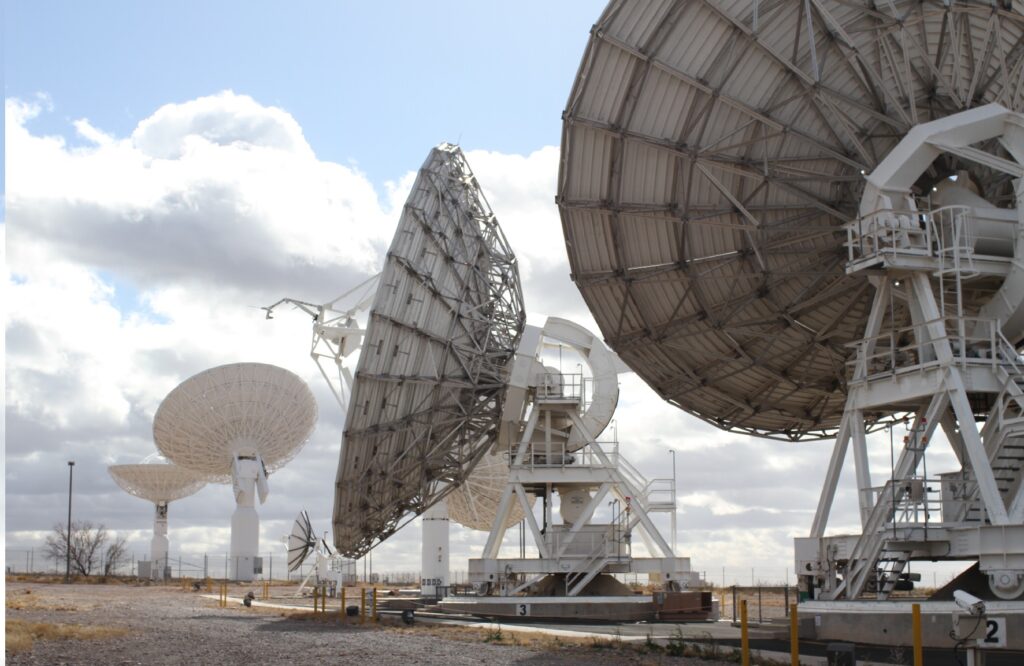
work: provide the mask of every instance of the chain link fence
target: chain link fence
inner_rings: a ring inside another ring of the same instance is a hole
[[[231,568],[230,556],[226,554],[182,554],[168,556],[164,562],[155,564],[151,570],[159,571],[161,565],[165,567],[171,579],[189,578],[196,579],[201,578],[226,579]],[[64,576],[67,561],[63,558],[53,559],[41,548],[31,549],[5,549],[5,566],[7,575],[23,575],[27,574]],[[365,561],[358,561],[354,566],[356,582],[370,582],[403,587],[420,587],[420,571],[373,571]],[[311,561],[303,564],[296,571],[287,572],[287,556],[265,553],[263,557],[263,572],[256,577],[261,580],[300,582],[315,569],[315,562]],[[138,563],[149,558],[144,554],[131,553],[111,567],[110,575],[134,577],[138,575],[139,569]],[[455,584],[468,584],[468,571],[451,571],[450,583]],[[92,575],[102,575],[107,563],[104,558],[98,557]]]

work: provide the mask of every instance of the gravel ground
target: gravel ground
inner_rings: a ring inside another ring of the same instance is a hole
[[[644,654],[633,647],[526,646],[488,643],[483,632],[441,629],[421,622],[410,628],[383,624],[379,627],[328,623],[278,610],[246,608],[232,601],[227,608],[219,608],[216,601],[175,587],[75,584],[71,585],[7,582],[6,620],[127,628],[128,633],[121,637],[85,640],[36,640],[30,650],[7,655],[7,665],[101,664],[135,664],[158,665],[201,664],[236,665],[301,663],[332,663],[360,659],[381,659],[390,664],[435,664],[447,666],[489,664],[574,664],[584,662],[591,666],[610,664],[671,664],[711,666],[717,662]],[[241,596],[248,588],[231,589],[232,596]],[[505,631],[502,642],[509,643],[512,634]]]

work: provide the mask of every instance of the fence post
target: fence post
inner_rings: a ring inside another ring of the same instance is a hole
[[[786,611],[786,615],[788,616],[790,612],[788,579],[784,588],[784,603]]]
[[[340,604],[338,620],[340,623],[345,614],[346,598],[346,592],[344,582],[341,587]]]
[[[741,643],[741,660],[742,666],[750,666],[749,638],[748,633],[748,615],[747,600],[740,600]]]
[[[763,624],[763,614],[762,610],[763,606],[762,601],[762,586],[759,584],[757,589],[758,595],[758,604],[759,624]]]
[[[917,603],[912,605],[913,650],[914,660],[914,666],[924,666],[923,654],[922,637],[921,606]]]
[[[360,615],[360,624],[365,623],[366,615],[366,587],[360,588],[361,592],[361,599],[360,606],[361,604]]]
[[[734,625],[737,621],[737,586],[733,585],[731,588],[732,594],[732,618]]]
[[[798,615],[797,605],[793,604],[791,607],[787,607],[790,617],[790,642],[791,666],[800,666],[799,661]]]
[[[377,610],[377,589],[375,586],[372,591],[372,611],[373,619],[375,623],[379,622],[379,618]]]

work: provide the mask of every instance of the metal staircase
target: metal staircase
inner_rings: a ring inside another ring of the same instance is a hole
[[[893,518],[893,510],[906,494],[906,484],[901,481],[889,480],[880,493],[867,523],[850,556],[844,578],[830,596],[834,599],[843,596],[851,599],[859,597],[867,588],[869,580],[879,581],[878,568],[887,544],[890,540],[894,540],[895,531],[887,528],[887,523]],[[905,565],[909,554],[899,557],[903,551],[893,549],[885,560],[888,570],[898,576]],[[887,580],[882,589],[889,585]]]
[[[1000,494],[1008,509],[1024,480],[1024,378],[1024,370],[1014,348],[1000,334],[997,341],[996,375],[1004,388],[997,397],[981,432],[985,448]],[[973,471],[965,467],[963,480],[970,485],[959,514],[944,517],[944,521],[981,523],[987,522]]]
[[[671,487],[671,479],[652,479],[648,480],[622,455],[618,453],[618,472],[622,476],[626,486],[633,494],[633,501],[639,503],[642,508],[649,512],[671,512],[676,509],[675,500]]]

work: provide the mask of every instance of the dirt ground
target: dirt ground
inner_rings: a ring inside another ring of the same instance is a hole
[[[578,641],[518,635],[508,631],[439,627],[421,621],[408,628],[389,618],[379,624],[338,623],[337,617],[244,606],[236,600],[221,609],[217,601],[175,586],[146,586],[118,583],[108,585],[41,583],[8,580],[6,594],[6,663],[14,665],[88,664],[149,665],[207,664],[236,665],[299,663],[337,663],[352,660],[386,659],[386,663],[455,665],[500,664],[658,664],[709,665],[727,663],[669,656],[663,647],[588,639]],[[240,597],[251,588],[230,588],[230,596]]]

